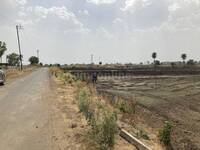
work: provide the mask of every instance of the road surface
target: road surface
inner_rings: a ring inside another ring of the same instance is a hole
[[[47,68],[42,68],[24,77],[22,77],[4,86],[0,86],[0,150],[49,150],[56,149],[52,141],[53,132],[51,123],[52,117],[51,118],[52,113],[51,109],[52,93],[51,91],[48,70]]]

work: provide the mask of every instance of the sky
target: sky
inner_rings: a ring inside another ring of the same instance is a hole
[[[21,25],[24,27],[19,31],[21,41],[24,63],[28,63],[29,56],[37,55],[37,48],[40,52],[40,61],[44,63],[59,63],[61,64],[90,63],[92,53],[96,63],[100,60],[104,63],[136,63],[152,61],[151,56],[152,52],[157,52],[158,59],[162,61],[177,61],[181,60],[181,54],[186,53],[189,59],[200,61],[200,0],[0,0],[0,41],[6,42],[8,49],[4,57],[8,54],[14,52],[18,53],[18,49],[16,33],[16,25]]]

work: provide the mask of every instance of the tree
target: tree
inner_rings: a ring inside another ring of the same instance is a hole
[[[0,58],[2,63],[2,57],[6,50],[7,50],[6,43],[1,41],[0,42]]]
[[[31,56],[29,59],[29,61],[31,65],[35,65],[39,63],[39,61],[38,57],[34,56]]]
[[[175,68],[176,64],[177,63],[171,62],[171,67],[174,68]]]
[[[157,53],[155,52],[152,53],[152,58],[154,59],[154,63],[155,65],[155,60],[157,56]]]
[[[192,66],[196,65],[195,64],[195,61],[192,59],[191,59],[187,61],[187,65]]]
[[[155,62],[154,62],[156,66],[160,65],[161,64],[159,60],[155,60]]]
[[[183,63],[185,63],[185,61],[187,57],[187,56],[184,52],[181,56],[182,60],[183,58]]]
[[[20,62],[20,56],[19,55],[15,53],[12,53],[7,56],[8,64],[12,66],[19,66]]]

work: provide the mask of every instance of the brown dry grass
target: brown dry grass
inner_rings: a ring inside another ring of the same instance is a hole
[[[6,80],[9,81],[19,77],[24,76],[32,72],[38,68],[36,67],[28,67],[24,68],[21,72],[21,70],[15,68],[11,69],[8,69],[4,72],[6,72]]]

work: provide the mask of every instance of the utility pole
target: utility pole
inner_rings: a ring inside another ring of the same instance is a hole
[[[93,64],[93,53],[91,56],[91,64]]]
[[[23,70],[22,57],[21,48],[19,34],[19,29],[22,29],[22,26],[20,25],[16,25],[17,35],[18,44],[19,50],[20,64],[20,69]]]
[[[39,61],[39,50],[37,50],[37,57]]]

